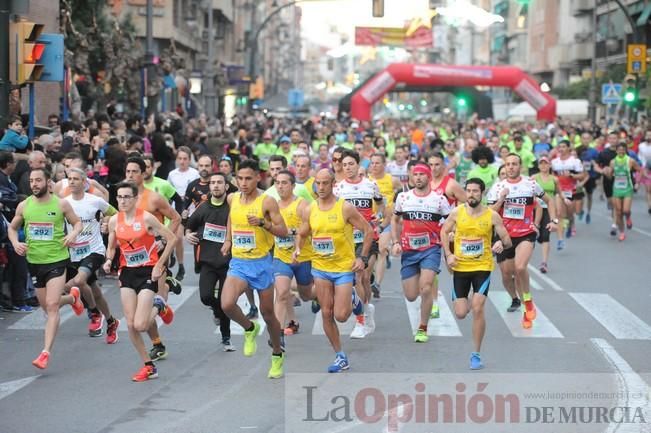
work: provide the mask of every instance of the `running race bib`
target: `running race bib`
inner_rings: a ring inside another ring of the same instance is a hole
[[[149,254],[145,247],[141,246],[142,247],[132,250],[123,250],[122,253],[124,254],[125,260],[127,267],[137,267],[146,265],[149,261]]]
[[[524,219],[525,213],[525,205],[521,204],[512,203],[508,203],[504,205],[503,217],[511,219],[516,219],[520,220]]]
[[[408,235],[408,244],[410,249],[419,249],[428,248],[430,245],[430,237],[428,233],[420,233],[418,234]]]
[[[279,248],[280,249],[290,249],[294,248],[295,245],[294,236],[282,237],[275,236],[275,246]]]
[[[40,241],[49,241],[53,240],[54,224],[52,223],[29,223],[28,228],[29,235],[31,240]]]
[[[628,176],[615,176],[614,183],[613,185],[615,189],[627,189],[628,187],[628,180],[629,180]]]
[[[78,262],[89,255],[91,254],[90,246],[90,242],[83,242],[71,244],[70,249],[70,256],[72,262]]]
[[[233,231],[233,247],[244,250],[252,250],[256,248],[255,231]]]
[[[572,191],[563,190],[562,193],[563,197],[568,199],[572,199],[573,193]]]
[[[483,255],[484,251],[484,243],[483,239],[461,239],[460,250],[462,257],[477,257]]]
[[[334,241],[332,237],[312,237],[312,246],[315,253],[322,256],[329,256],[335,254]]]
[[[355,229],[353,231],[353,240],[355,244],[357,244],[362,243],[364,238],[364,234],[362,231]]]
[[[203,234],[203,239],[213,242],[219,243],[223,243],[225,241],[226,233],[226,227],[208,223],[205,223]]]

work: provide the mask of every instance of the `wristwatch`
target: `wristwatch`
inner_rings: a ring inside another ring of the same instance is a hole
[[[559,222],[558,218],[555,218],[550,221],[555,224],[559,224]]]
[[[264,217],[263,219],[260,219],[260,221],[258,225],[260,227],[264,227],[265,223]]]
[[[368,266],[369,257],[367,256],[360,256],[359,258],[362,260],[365,266],[366,269]]]

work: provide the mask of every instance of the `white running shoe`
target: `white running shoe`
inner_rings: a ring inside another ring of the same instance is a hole
[[[350,335],[351,340],[352,339],[364,339],[367,334],[366,326],[356,321],[355,326],[353,330]]]
[[[375,328],[375,322],[374,317],[375,309],[374,305],[369,303],[365,307],[365,322],[367,334],[370,334],[374,332]]]

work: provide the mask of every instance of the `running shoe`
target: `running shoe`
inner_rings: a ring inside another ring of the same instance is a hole
[[[535,320],[537,314],[536,313],[536,309],[534,304],[532,300],[528,300],[530,301],[524,301],[525,309],[525,316],[531,321]]]
[[[440,318],[440,312],[438,304],[434,303],[431,310],[430,317],[431,319],[435,319]]]
[[[158,314],[163,322],[168,325],[172,322],[174,318],[174,314],[173,310],[165,301],[160,295],[156,295],[154,299],[154,305],[158,308],[159,312]]]
[[[571,235],[572,237],[576,237],[577,233],[576,227],[574,226],[572,226],[571,231]]]
[[[567,239],[570,239],[573,235],[572,226],[568,226],[565,234]]]
[[[250,309],[246,316],[246,318],[250,320],[254,319],[258,317],[258,310],[256,306],[255,305],[251,305]]]
[[[414,337],[414,342],[419,343],[425,343],[427,342],[429,338],[426,331],[421,329],[418,329]]]
[[[522,324],[523,328],[528,329],[529,329],[532,327],[533,323],[530,319],[527,318],[526,312],[523,313]]]
[[[243,352],[244,356],[250,357],[254,355],[257,351],[257,347],[256,338],[260,332],[260,326],[257,322],[253,322],[254,328],[250,331],[245,331],[244,339]]]
[[[616,225],[613,224],[611,227],[610,232],[610,236],[614,236],[613,237],[617,235],[617,229]]]
[[[375,281],[372,285],[371,283],[371,288],[373,296],[373,298],[378,299],[380,298],[380,287]]]
[[[365,323],[367,334],[373,333],[376,327],[375,321],[374,318],[375,309],[374,305],[369,303],[366,307],[365,318]]]
[[[352,294],[352,303],[353,309],[352,311],[354,315],[359,316],[363,314],[364,308],[364,306],[362,300],[358,296],[355,289],[353,287]]]
[[[148,380],[158,378],[157,370],[155,366],[151,365],[145,365],[132,377],[132,381],[137,382],[144,382]]]
[[[80,291],[78,287],[72,287],[70,290],[70,294],[73,298],[73,302],[71,305],[73,312],[78,316],[79,316],[83,313],[84,309],[83,303],[82,303],[80,295]]]
[[[223,351],[226,352],[232,352],[236,351],[236,347],[231,344],[230,338],[222,338],[221,345],[222,343]]]
[[[90,337],[98,337],[103,335],[104,316],[100,313],[91,313],[91,317],[88,326],[88,332]]]
[[[48,365],[50,354],[46,351],[42,351],[37,358],[32,361],[32,365],[40,369],[46,369]]]
[[[9,311],[15,313],[23,313],[23,314],[27,313],[31,313],[35,310],[32,306],[26,305],[21,305],[19,306],[14,306],[8,307],[7,311]]]
[[[513,298],[512,301],[511,305],[507,308],[507,312],[514,312],[519,310],[521,306],[521,302],[519,298]]]
[[[631,230],[633,228],[633,224],[631,215],[630,214],[626,216],[626,226],[628,230]]]
[[[565,247],[565,240],[559,239],[557,242],[557,250],[560,251],[564,249]]]
[[[279,339],[280,337],[280,347],[283,352],[287,351],[286,350],[285,335],[283,331],[282,330]],[[271,340],[270,337],[267,341],[268,346],[273,349],[273,345]]]
[[[184,279],[185,273],[185,269],[183,264],[179,263],[177,273],[175,278],[176,280],[181,281]]]
[[[221,321],[222,320],[218,317],[213,316],[213,323],[214,323],[216,327],[220,327]]]
[[[284,335],[293,335],[299,333],[299,327],[300,327],[299,323],[292,320],[291,320],[288,325],[284,330]]]
[[[281,353],[280,355],[276,355],[272,354],[271,359],[271,366],[268,373],[268,378],[273,379],[277,379],[282,378],[283,374],[284,354]]]
[[[583,220],[584,215],[584,211],[582,211],[577,214],[579,220]]]
[[[319,312],[321,308],[319,303],[317,299],[315,299],[311,301],[311,312],[315,314]]]
[[[182,287],[180,282],[181,281],[171,276],[167,276],[166,278],[166,282],[171,292],[177,295],[180,295],[182,291]]]
[[[109,344],[116,344],[119,339],[117,331],[121,322],[117,319],[114,319],[112,323],[107,325],[106,338],[106,343]]]
[[[480,354],[477,352],[473,352],[471,353],[470,362],[470,369],[473,370],[478,370],[483,368],[484,366],[481,360]]]
[[[364,339],[367,334],[367,330],[365,324],[361,322],[358,320],[356,320],[354,328],[350,335],[351,340],[352,339]]]
[[[167,358],[168,354],[166,351],[166,347],[161,343],[162,344],[155,344],[149,352],[149,355],[152,361],[154,361],[163,360]]]
[[[626,235],[623,231],[622,234],[621,232],[618,238],[620,242],[625,240],[626,239]]]
[[[591,222],[591,217],[590,213],[587,213],[585,219],[586,224],[590,224]]]
[[[346,355],[342,352],[338,352],[334,361],[328,368],[328,373],[338,373],[349,369],[350,366]]]
[[[548,271],[547,263],[546,262],[542,262],[539,267],[540,272],[544,274],[546,274]]]

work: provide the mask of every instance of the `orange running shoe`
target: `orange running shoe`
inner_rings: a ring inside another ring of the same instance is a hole
[[[291,335],[298,334],[299,332],[299,323],[292,320],[284,330],[284,335],[288,336]]]
[[[619,236],[619,240],[620,242],[625,240],[626,239],[626,235],[623,231]]]
[[[46,351],[42,351],[36,359],[32,361],[32,364],[36,367],[40,369],[46,369],[48,365],[50,353]]]
[[[154,299],[154,304],[159,310],[159,315],[164,323],[168,325],[172,322],[174,317],[174,313],[171,307],[166,303],[162,297],[156,296]]]
[[[158,378],[157,370],[155,366],[151,365],[145,365],[132,377],[132,381],[137,382],[143,382],[152,379]]]
[[[527,314],[526,311],[523,315],[522,321],[522,325],[524,329],[529,329],[531,328],[533,324],[532,320],[531,320],[527,318]]]
[[[70,295],[73,296],[73,302],[71,306],[74,312],[77,316],[79,316],[83,313],[84,309],[84,307],[80,297],[80,291],[78,287],[72,287],[70,290]]]
[[[106,343],[109,344],[115,344],[118,340],[119,339],[117,331],[121,322],[117,319],[114,319],[113,323],[107,326],[106,337]]]
[[[525,308],[525,314],[526,318],[530,321],[533,321],[536,317],[536,309],[534,304],[532,300],[530,300],[524,302]]]

